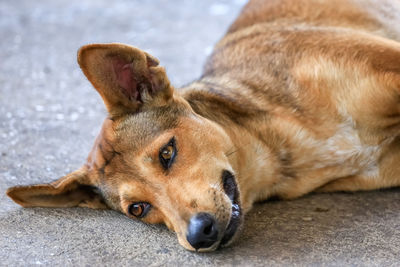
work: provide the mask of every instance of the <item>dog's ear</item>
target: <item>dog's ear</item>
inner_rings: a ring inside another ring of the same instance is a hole
[[[159,66],[159,62],[156,58],[141,50],[131,46],[120,44],[92,44],[81,47],[78,53],[78,62],[83,72],[102,97],[107,108],[112,117],[134,112],[146,104],[157,105],[163,105],[171,99],[173,94],[173,89],[170,84],[164,68]]]
[[[96,187],[91,185],[87,175],[86,169],[82,168],[67,175],[49,184],[41,184],[26,186],[18,186],[12,187],[7,190],[7,195],[17,203],[24,207],[75,207],[73,206],[87,207],[97,209],[104,209],[108,207],[105,204],[101,195]]]

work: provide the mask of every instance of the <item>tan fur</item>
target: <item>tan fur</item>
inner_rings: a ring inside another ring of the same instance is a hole
[[[109,112],[86,163],[82,168],[51,184],[9,188],[7,194],[21,206],[85,206],[93,208],[109,207],[129,215],[128,208],[130,204],[144,201],[152,204],[152,210],[142,220],[149,223],[163,223],[176,232],[180,243],[187,249],[194,250],[186,238],[189,219],[196,213],[207,212],[214,216],[220,229],[225,229],[232,214],[231,201],[224,192],[221,174],[224,169],[234,174],[239,187],[241,208],[247,213],[255,202],[275,196],[286,199],[295,198],[315,190],[322,192],[368,190],[400,185],[400,104],[400,32],[397,26],[400,22],[400,6],[397,1],[359,0],[251,0],[208,58],[202,77],[186,87],[174,90],[158,60],[137,48],[121,44],[97,44],[85,46],[78,52],[78,61],[84,73],[102,97]],[[177,150],[176,161],[168,171],[160,167],[159,151],[173,136],[176,140]],[[218,243],[202,251],[217,249]],[[220,230],[219,240],[224,236]]]

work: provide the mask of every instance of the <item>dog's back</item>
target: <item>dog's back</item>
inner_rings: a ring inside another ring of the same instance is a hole
[[[240,15],[228,30],[228,34],[262,23],[272,23],[279,26],[288,25],[299,25],[304,24],[318,26],[351,28],[369,32],[398,40],[400,37],[400,31],[397,26],[400,20],[400,13],[399,2],[394,0],[340,0],[336,1],[306,0],[251,0],[245,7]]]
[[[337,1],[305,0],[251,0],[243,9],[240,15],[230,27],[226,34],[216,46],[213,54],[207,62],[204,71],[204,76],[208,76],[216,71],[227,73],[228,68],[225,64],[232,66],[232,62],[236,60],[240,64],[250,61],[253,67],[260,55],[271,55],[278,51],[273,48],[283,44],[282,40],[289,31],[293,36],[296,32],[308,30],[312,33],[318,34],[321,30],[339,31],[343,30],[347,31],[351,29],[357,32],[364,32],[394,40],[400,40],[400,28],[396,26],[400,24],[400,2],[393,0],[341,0]],[[295,47],[283,54],[287,59],[296,55],[297,51],[296,47],[301,48],[301,40],[290,39]],[[282,61],[282,54],[276,54],[272,61],[278,58]],[[269,66],[263,64],[264,68]],[[233,70],[229,68],[230,73]]]

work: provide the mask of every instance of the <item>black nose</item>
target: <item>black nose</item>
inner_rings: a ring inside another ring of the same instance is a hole
[[[215,220],[211,214],[205,213],[198,213],[191,217],[188,228],[187,239],[188,241],[196,250],[202,248],[207,248],[213,245],[217,241],[218,237],[218,231],[217,226]]]

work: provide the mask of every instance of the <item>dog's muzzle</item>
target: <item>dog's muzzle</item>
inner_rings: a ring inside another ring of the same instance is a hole
[[[187,240],[194,249],[198,250],[204,248],[210,248],[218,241],[219,231],[224,231],[220,243],[220,247],[229,244],[241,224],[242,214],[239,199],[239,193],[236,181],[234,175],[228,171],[224,171],[222,174],[223,188],[225,193],[231,201],[231,217],[226,229],[218,229],[218,224],[213,215],[203,212],[198,213],[192,216],[189,222],[187,236],[186,235]]]

